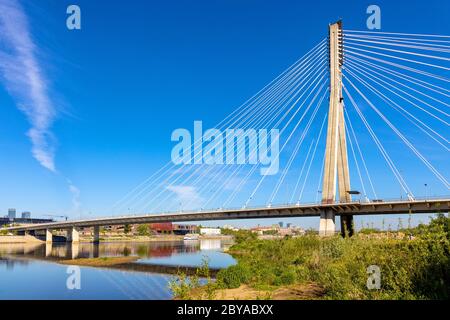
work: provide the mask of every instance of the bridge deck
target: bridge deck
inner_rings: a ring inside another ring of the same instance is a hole
[[[19,231],[27,231],[51,229],[65,229],[73,227],[87,227],[132,224],[136,224],[170,222],[182,222],[216,220],[227,220],[242,219],[303,217],[320,216],[320,213],[325,210],[332,210],[337,215],[367,215],[390,214],[408,214],[449,212],[450,204],[450,198],[443,198],[441,199],[423,200],[375,202],[357,202],[326,204],[298,205],[292,205],[272,207],[250,208],[227,210],[203,211],[184,213],[156,214],[152,214],[98,218],[94,219],[69,221],[48,223],[4,228],[0,230]]]

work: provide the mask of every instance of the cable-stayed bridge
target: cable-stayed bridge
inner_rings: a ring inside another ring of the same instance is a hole
[[[77,227],[94,227],[97,240],[100,225],[173,221],[192,221],[284,217],[320,216],[319,232],[324,235],[333,234],[335,230],[335,215],[340,216],[342,233],[353,234],[353,215],[449,212],[450,198],[447,176],[449,170],[448,109],[450,105],[450,36],[344,30],[340,21],[329,26],[329,34],[302,57],[217,125],[215,130],[194,139],[193,148],[189,148],[189,160],[178,166],[170,162],[144,181],[115,204],[111,211],[121,213],[121,216],[8,228],[17,231],[47,230],[47,236],[51,238],[51,229],[71,229],[70,238],[75,242],[78,238]],[[279,152],[270,155],[271,161],[281,164],[281,171],[273,175],[260,175],[261,164],[238,164],[225,161],[220,151],[246,159],[262,156],[254,151],[254,144],[262,141],[271,146],[277,144]],[[240,149],[223,144],[223,137],[229,128],[239,128],[245,135]],[[279,141],[259,136],[255,133],[258,128],[279,129]],[[394,189],[400,191],[401,198],[394,201],[387,201]],[[431,187],[446,196],[433,198],[428,194]],[[425,191],[425,197],[420,199],[416,196],[417,191]],[[202,162],[206,153],[214,164]],[[130,215],[137,212],[151,212],[143,215]],[[237,205],[240,209],[226,209]]]

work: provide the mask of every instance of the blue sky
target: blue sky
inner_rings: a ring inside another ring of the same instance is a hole
[[[247,99],[269,82],[326,36],[328,24],[342,17],[346,29],[364,30],[366,26],[366,8],[373,2],[359,1],[177,1],[66,1],[58,0],[26,1],[0,0],[0,5],[13,4],[23,15],[10,26],[12,34],[0,34],[0,52],[8,52],[7,41],[25,41],[32,46],[32,55],[23,54],[37,65],[36,80],[45,87],[42,105],[47,106],[44,123],[19,108],[20,103],[37,101],[23,92],[24,88],[11,89],[7,80],[0,87],[0,117],[3,121],[0,127],[0,216],[10,207],[32,211],[34,216],[49,214],[89,217],[110,214],[108,209],[131,189],[169,161],[173,144],[169,138],[175,128],[192,128],[193,120],[202,120],[205,127],[213,127]],[[423,1],[376,1],[382,11],[382,31],[450,35],[449,15],[450,5],[448,1],[427,0]],[[416,194],[424,194],[424,183],[429,184],[429,194],[449,194],[447,190],[430,176],[427,170],[412,160],[402,166]],[[418,148],[427,153],[444,175],[449,176],[448,153],[442,155],[438,149],[418,140]],[[399,185],[388,179],[389,171],[379,171],[375,178],[382,197],[399,197]],[[79,4],[82,14],[82,30],[66,29],[66,7],[71,4]],[[295,219],[296,223],[309,227],[318,225],[317,219]],[[34,145],[27,134],[32,125],[38,128]],[[374,153],[368,157],[368,162],[375,167],[382,159]],[[317,191],[314,178],[306,199],[312,200]],[[380,222],[381,218],[367,218],[363,220]],[[270,186],[266,186],[262,194],[270,193]],[[273,222],[253,221],[246,224]]]

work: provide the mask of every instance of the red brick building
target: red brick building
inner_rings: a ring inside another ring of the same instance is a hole
[[[157,233],[172,233],[173,227],[172,223],[170,222],[166,222],[168,223],[155,223],[149,224],[149,229]]]
[[[166,223],[155,223],[149,224],[149,227],[153,232],[161,234],[167,234],[171,233],[183,235],[189,233],[194,233],[197,231],[198,227],[196,225],[174,224],[170,223],[172,222],[168,222]]]

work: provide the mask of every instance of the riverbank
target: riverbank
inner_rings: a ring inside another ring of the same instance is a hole
[[[0,236],[0,244],[17,244],[36,243],[43,243],[45,242],[36,238],[37,237],[27,235],[23,236],[2,236],[4,235]]]
[[[262,289],[254,288],[248,285],[242,285],[237,288],[229,289],[218,289],[214,291],[213,298],[219,300],[314,300],[321,299],[325,293],[323,288],[313,283],[308,283],[306,284],[298,284],[282,286],[270,289]],[[202,300],[208,298],[207,288],[203,286],[192,290],[191,293],[193,300]]]
[[[283,297],[285,299],[345,299],[360,300],[383,299],[448,299],[450,295],[450,219],[441,214],[427,225],[420,225],[415,228],[403,229],[399,232],[371,230],[363,230],[350,238],[343,238],[338,235],[324,238],[314,235],[307,235],[294,238],[288,237],[272,240],[260,240],[252,233],[241,231],[235,235],[237,242],[228,251],[239,263],[219,271],[216,281],[210,281],[204,286],[191,285],[182,274],[178,282],[173,284],[174,290],[181,299],[219,299],[223,298],[240,299],[254,299]],[[176,290],[184,285],[185,290]]]
[[[55,260],[55,262],[59,264],[77,266],[115,270],[152,274],[172,275],[176,275],[180,272],[182,272],[188,276],[195,276],[197,273],[197,267],[187,266],[177,266],[140,263],[139,262],[140,257],[134,256],[127,257],[111,257],[89,258]],[[210,269],[210,273],[211,277],[215,277],[220,269]]]
[[[111,257],[89,258],[71,259],[63,260],[59,260],[58,263],[66,265],[88,266],[91,267],[109,267],[118,265],[131,263],[136,261],[140,258],[133,256],[131,257]]]

